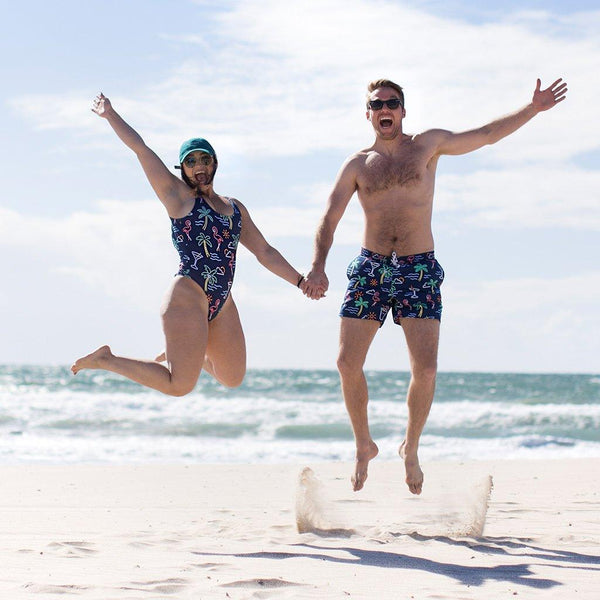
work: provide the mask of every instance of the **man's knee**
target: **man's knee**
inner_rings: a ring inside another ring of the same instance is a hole
[[[361,371],[365,360],[357,359],[357,357],[353,356],[349,353],[341,350],[338,356],[337,361],[337,367],[339,372],[341,376],[347,375],[351,375]]]
[[[421,363],[413,363],[411,371],[412,377],[417,380],[424,382],[435,383],[436,378],[437,374],[437,360],[432,359],[428,361]]]

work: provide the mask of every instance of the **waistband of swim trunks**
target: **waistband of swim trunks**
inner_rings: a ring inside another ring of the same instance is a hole
[[[376,260],[393,262],[398,261],[402,261],[411,262],[435,258],[434,250],[426,252],[412,255],[400,256],[394,253],[391,255],[383,255],[369,250],[365,248],[361,248],[360,255],[369,258]]]

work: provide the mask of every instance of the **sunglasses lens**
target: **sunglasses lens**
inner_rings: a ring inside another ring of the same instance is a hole
[[[381,110],[385,104],[389,109],[394,110],[401,106],[401,99],[393,98],[385,101],[378,99],[369,101],[369,109],[376,111]]]

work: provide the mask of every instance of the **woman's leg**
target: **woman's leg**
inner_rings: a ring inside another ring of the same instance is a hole
[[[237,308],[231,298],[219,313],[218,317],[209,322],[209,338],[207,352],[204,361],[203,370],[210,374],[222,384],[228,387],[235,387],[241,384],[246,370],[246,355],[245,340]],[[153,360],[160,362],[166,362],[166,354],[164,350]],[[229,315],[223,320],[219,319],[225,309]],[[213,359],[217,363],[217,368],[213,363]]]
[[[173,396],[182,396],[193,390],[199,376],[206,351],[208,335],[208,304],[206,296],[200,287],[189,278],[176,277],[165,298],[161,312],[166,343],[167,366],[151,360],[141,360],[115,356],[108,346],[103,346],[91,354],[77,360],[71,368],[74,374],[83,369],[102,369],[117,373],[141,384]]]
[[[246,350],[245,339],[238,311],[232,296],[230,295],[225,304],[217,316],[208,323],[208,341],[204,365],[204,369],[222,384],[228,387],[237,387],[242,383],[246,370]]]

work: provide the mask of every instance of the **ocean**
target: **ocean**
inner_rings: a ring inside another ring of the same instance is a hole
[[[0,464],[244,463],[294,463],[354,460],[353,439],[335,371],[303,370],[249,370],[242,387],[227,390],[203,373],[194,392],[183,398],[172,398],[146,389],[119,376],[99,371],[84,371],[73,377],[67,367],[43,366],[0,366]],[[440,373],[433,407],[420,444],[421,462],[437,460],[600,457],[600,375],[480,373]],[[394,459],[406,425],[405,398],[409,377],[407,372],[367,372],[370,392],[369,414],[372,434],[384,459]]]

